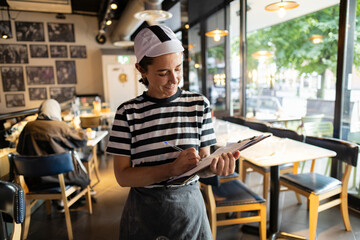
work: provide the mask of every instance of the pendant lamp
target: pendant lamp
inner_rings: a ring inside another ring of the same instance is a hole
[[[228,35],[228,31],[227,30],[223,30],[215,29],[217,30],[213,30],[205,33],[205,35],[209,37],[213,37],[216,42],[220,41],[221,39],[221,37],[223,37],[227,35]]]
[[[295,1],[286,1],[282,0],[279,2],[277,2],[267,5],[265,8],[266,11],[270,11],[273,12],[278,11],[280,17],[282,17],[285,15],[285,11],[288,10],[290,10],[299,7],[299,4]]]
[[[266,50],[260,50],[251,54],[254,59],[268,59],[273,57],[274,55],[275,54],[271,52]]]
[[[309,38],[312,42],[314,44],[318,44],[322,42],[323,42],[323,37],[325,36],[316,34],[314,35],[313,35],[310,37]]]
[[[221,37],[227,36],[229,34],[227,30],[222,30],[217,28],[214,30],[212,30],[205,33],[206,36],[211,37],[213,38],[215,42],[219,42],[221,39]],[[216,26],[219,26],[218,16],[219,12],[217,12],[215,16],[216,18],[216,22],[217,22]],[[226,22],[226,12],[224,7],[224,22]]]

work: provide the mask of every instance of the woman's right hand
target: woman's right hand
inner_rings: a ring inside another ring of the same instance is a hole
[[[177,158],[172,164],[172,174],[173,176],[177,176],[182,174],[187,171],[188,171],[197,166],[201,158],[195,148],[189,148],[180,152],[179,156]]]

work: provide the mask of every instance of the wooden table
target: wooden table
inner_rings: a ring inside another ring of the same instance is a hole
[[[92,153],[92,157],[89,161],[85,161],[84,164],[88,172],[88,174],[91,182],[92,180],[92,171],[94,171],[97,179],[97,181],[95,184],[91,184],[90,182],[90,186],[93,187],[100,182],[100,175],[98,167],[97,148],[97,144],[108,135],[108,131],[97,131],[96,133],[96,137],[87,141],[87,146],[93,148],[91,149]]]
[[[279,193],[280,189],[279,182],[279,165],[315,159],[331,157],[335,156],[336,152],[301,142],[285,138],[281,138],[272,136],[240,152],[241,157],[259,166],[266,167],[270,167],[270,207],[269,222],[270,220],[269,229],[270,239],[276,239],[277,237],[286,238],[289,234],[280,233],[279,230],[278,216],[279,210]],[[221,125],[229,125],[232,130],[227,133],[227,139],[239,140],[241,139],[248,138],[250,134],[259,135],[260,132],[249,129],[245,129],[244,126],[231,123],[225,123],[221,120],[216,120],[214,124],[215,134],[216,131],[220,132],[225,128]],[[220,144],[224,142],[225,133],[219,135]],[[289,239],[293,239],[296,237],[289,237]],[[236,131],[236,126],[238,127]]]

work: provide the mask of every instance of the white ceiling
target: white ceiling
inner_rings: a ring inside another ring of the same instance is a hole
[[[278,12],[269,12],[265,10],[265,6],[274,2],[281,1],[279,0],[247,0],[247,3],[250,8],[247,13],[247,32],[251,32],[255,30],[260,29],[274,25],[314,12],[327,8],[334,5],[339,4],[340,0],[297,0],[300,6],[298,8],[286,11],[286,15],[281,19],[277,13]],[[230,3],[230,27],[229,31],[231,39],[239,36],[240,22],[240,18],[238,14],[240,1],[234,1]],[[189,40],[194,47],[190,52],[196,52],[200,51],[200,40],[198,36],[199,26],[194,26],[189,33]],[[217,24],[219,27],[223,26],[223,17],[217,17],[213,16],[207,20],[210,28],[215,28]],[[210,40],[208,43],[209,47],[220,44]],[[219,13],[223,15],[223,12]]]
[[[248,21],[247,30],[248,32],[274,25],[285,21],[305,15],[334,5],[339,3],[341,0],[296,0],[300,6],[294,9],[286,11],[286,15],[281,19],[276,12],[269,12],[265,10],[265,6],[271,3],[281,1],[279,0],[248,0],[247,3],[251,9],[247,12],[247,23]]]

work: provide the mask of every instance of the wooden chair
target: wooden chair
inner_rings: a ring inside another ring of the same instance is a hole
[[[10,240],[20,240],[21,234],[21,224],[24,220],[25,211],[25,207],[24,190],[18,185],[10,182],[0,181],[0,214],[2,213],[6,214],[3,216],[6,221],[9,216],[12,219],[9,219],[13,224]],[[5,225],[5,236],[0,236],[1,239],[8,239],[7,229]],[[0,222],[3,217],[0,216]]]
[[[62,200],[64,204],[65,216],[67,231],[69,240],[73,240],[73,234],[70,216],[70,212],[69,208],[82,197],[86,195],[86,205],[89,213],[92,214],[92,205],[89,186],[81,190],[80,187],[69,185],[65,185],[64,177],[63,173],[71,171],[74,169],[71,152],[67,152],[63,153],[41,156],[24,156],[12,154],[9,155],[10,165],[15,171],[15,176],[17,181],[24,190],[25,194],[25,217],[23,229],[22,239],[26,239],[28,234],[29,224],[30,226],[31,209],[39,199],[46,200],[46,208],[49,215],[50,213],[50,200]],[[53,175],[58,175],[59,185],[56,184],[51,186],[39,186],[35,188],[29,189],[24,178],[29,177],[51,176]],[[71,199],[68,198],[72,195]]]
[[[333,126],[332,122],[326,121],[324,122],[305,122],[303,128],[303,134],[307,136],[311,136],[324,137],[322,136],[328,137],[332,137],[333,133]]]
[[[81,116],[80,119],[81,123],[80,124],[82,128],[92,128],[96,129],[101,126],[101,116]]]
[[[298,128],[297,131],[301,133],[303,133],[304,124],[306,123],[313,122],[321,122],[325,115],[323,114],[317,114],[315,115],[311,115],[303,116],[301,119],[301,123]]]
[[[92,188],[100,182],[100,173],[98,165],[98,162],[96,157],[95,154],[97,154],[97,145],[96,145],[91,148],[87,147],[83,147],[82,151],[77,152],[78,155],[80,159],[84,165],[87,171],[90,181],[90,187]],[[96,179],[93,176],[95,173]],[[94,181],[92,180],[96,180],[96,182]]]
[[[248,171],[247,169],[251,168],[254,171],[262,175],[263,177],[263,198],[267,200],[268,194],[268,192],[270,184],[270,167],[264,167],[258,166],[246,160],[243,160],[242,165],[242,181],[245,182],[246,180],[246,175]],[[303,136],[297,133],[296,131],[288,129],[282,128],[269,127],[267,131],[271,133],[275,136],[283,138],[287,138],[292,139],[298,141],[303,141]],[[284,164],[279,166],[280,170],[280,174],[291,173],[297,173],[298,163],[296,164],[288,163],[290,164]],[[299,197],[297,196],[299,200],[300,201]]]
[[[222,226],[239,224],[255,222],[259,222],[259,235],[261,240],[266,240],[266,201],[260,196],[253,192],[244,184],[238,180],[234,180],[223,183],[220,184],[218,176],[217,176],[206,179],[200,179],[201,184],[201,188],[206,206],[211,229],[214,240],[216,239],[216,231],[218,226]],[[227,214],[229,213],[236,213],[235,217],[231,219],[222,219],[217,216],[221,214]],[[248,216],[241,216],[241,213],[250,212],[256,212],[256,215]]]
[[[325,122],[321,121],[313,121],[311,122],[305,122],[303,125],[303,130],[302,128],[303,135],[307,136],[320,137],[332,137],[333,135],[333,126],[332,122],[326,121]],[[329,157],[324,173],[325,175],[329,173],[331,164],[331,160]],[[302,166],[301,171],[302,173],[304,171],[305,163],[306,162],[302,162]],[[311,168],[311,171],[313,171],[313,163]]]
[[[334,151],[338,154],[333,159],[340,161],[346,165],[341,181],[335,178],[312,172],[308,173],[292,174],[285,174],[280,177],[280,184],[304,196],[308,199],[309,219],[309,239],[314,240],[316,237],[316,231],[318,219],[318,213],[335,206],[340,205],[340,207],[346,231],[351,231],[351,228],[348,213],[348,199],[347,195],[348,183],[352,166],[357,166],[358,150],[358,145],[338,139],[322,137],[306,137],[306,143],[329,149]]]

